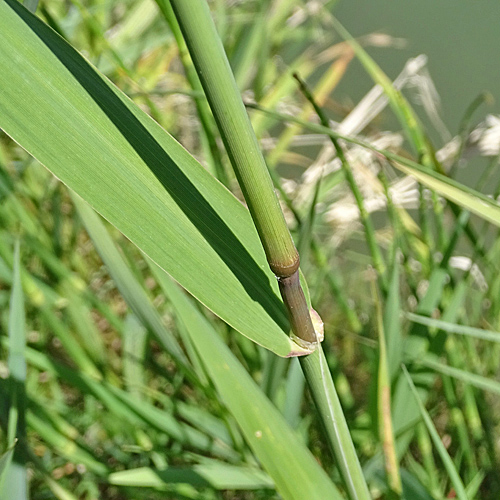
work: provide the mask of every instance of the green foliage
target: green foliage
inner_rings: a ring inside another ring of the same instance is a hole
[[[325,341],[314,354],[292,360],[286,356],[307,353],[289,338],[290,328],[277,285],[223,146],[231,127],[221,137],[168,1],[130,0],[121,5],[92,0],[65,3],[0,1],[0,377],[0,488],[17,488],[13,499],[158,499],[249,500],[322,498],[497,499],[500,486],[498,395],[500,310],[498,159],[478,156],[478,103],[461,103],[465,118],[453,143],[435,141],[422,108],[414,108],[403,76],[394,85],[369,55],[370,36],[355,41],[332,15],[333,2],[316,12],[295,1],[208,2],[238,86],[263,152],[289,228],[300,254],[305,294],[325,322]],[[377,86],[357,107],[341,102],[335,88],[356,56]],[[474,188],[457,182],[458,166],[483,173]],[[402,129],[386,133],[393,113]],[[312,90],[299,89],[293,72]]]

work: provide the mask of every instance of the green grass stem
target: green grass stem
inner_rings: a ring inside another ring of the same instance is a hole
[[[172,6],[219,129],[228,154],[266,253],[270,268],[280,281],[285,278],[287,282],[281,284],[280,288],[290,319],[294,334],[308,344],[315,344],[316,337],[298,277],[299,257],[287,226],[271,181],[267,168],[222,45],[211,16],[207,3],[202,0],[171,0]]]
[[[367,500],[371,498],[349,430],[331,374],[321,345],[319,345],[315,352],[307,356],[299,358],[301,366],[327,437],[328,443],[332,450],[339,470],[349,496],[350,500]]]

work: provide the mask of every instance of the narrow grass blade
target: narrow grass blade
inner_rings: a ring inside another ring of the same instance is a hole
[[[264,468],[274,481],[277,489],[284,499],[301,500],[305,498],[309,500],[340,499],[340,494],[309,452],[300,442],[276,408],[271,404],[207,321],[174,284],[170,282],[170,287],[166,292],[173,304],[177,315],[185,323],[212,380],[225,403],[237,421],[247,441]]]
[[[331,19],[335,29],[351,46],[359,60],[374,81],[376,83],[382,87],[388,98],[391,106],[401,124],[406,130],[409,138],[413,144],[421,155],[428,154],[426,137],[423,132],[423,128],[419,122],[418,118],[402,94],[398,90],[394,88],[391,81],[357,41],[352,37],[336,18],[332,17]]]
[[[75,191],[212,311],[249,338],[282,356],[307,353],[288,338],[289,325],[274,276],[268,268],[262,247],[247,210],[171,137],[109,82],[101,76],[67,43],[14,0],[0,2],[0,43],[3,49],[0,53],[0,127],[31,154]]]
[[[465,488],[452,460],[449,455],[429,415],[421,401],[416,388],[411,377],[406,368],[403,365],[403,369],[408,383],[418,404],[421,415],[424,422],[430,435],[434,445],[444,465],[455,491],[456,498],[460,500],[469,500]]]
[[[422,184],[460,206],[472,212],[497,226],[500,226],[500,204],[494,200],[480,193],[441,174],[429,170],[413,162],[406,161],[403,163],[396,160],[391,162],[393,166],[404,173],[413,177]]]
[[[403,490],[403,500],[435,500],[414,475],[412,475],[409,471],[405,469],[401,469],[401,475]]]
[[[186,483],[196,487],[211,487],[217,490],[241,490],[264,489],[274,489],[274,483],[265,473],[258,469],[247,467],[239,467],[212,460],[208,462],[188,467],[170,467],[164,470],[153,469],[145,467],[137,469],[122,471],[110,474],[108,480],[110,484],[126,486],[162,488],[175,483]]]
[[[266,356],[263,365],[263,369],[261,386],[264,393],[271,401],[275,402],[277,393],[283,381],[286,370],[289,365],[288,360],[281,358],[277,358],[274,354],[269,352]]]
[[[469,483],[466,487],[466,491],[469,498],[476,498],[479,493],[479,491],[483,482],[485,475],[483,471],[479,471]]]
[[[393,262],[393,268],[391,274],[387,298],[384,312],[383,323],[387,347],[387,362],[390,380],[392,380],[399,371],[400,367],[404,340],[402,335],[400,315],[401,308],[400,297],[400,289],[399,282],[400,278],[399,265],[396,257]],[[398,255],[396,250],[395,255]]]
[[[208,435],[227,444],[229,446],[233,446],[233,438],[229,432],[227,424],[204,409],[197,406],[179,401],[175,404],[177,414],[186,422],[201,430]]]
[[[64,349],[81,372],[91,376],[97,380],[101,380],[102,376],[100,371],[75,337],[67,323],[59,318],[57,314],[49,307],[44,307],[39,309],[40,318],[43,320],[42,324],[46,325],[50,330],[54,337],[58,339]]]
[[[419,422],[416,426],[416,439],[423,469],[427,475],[426,483],[424,484],[428,485],[429,491],[435,496],[442,496],[442,488],[439,481],[438,472],[432,446],[432,442],[425,425],[423,422]]]
[[[285,402],[283,408],[283,414],[289,425],[293,428],[297,428],[300,422],[300,415],[304,398],[305,379],[298,360],[293,360],[289,365],[285,388]]]
[[[144,370],[144,366],[147,343],[147,331],[133,314],[129,314],[126,318],[123,333],[123,376],[128,390],[136,399],[141,399],[146,382]]]
[[[443,331],[447,333],[461,335],[493,342],[500,343],[500,332],[485,330],[477,328],[448,322],[411,313],[407,313],[406,316],[412,322],[416,323]]]
[[[387,352],[387,345],[382,307],[376,286],[372,283],[373,294],[375,299],[379,340],[379,358],[378,369],[377,400],[379,435],[382,444],[387,481],[390,491],[389,496],[396,499],[401,498],[402,490],[401,480],[393,430],[391,407],[391,382]]]
[[[500,395],[500,382],[457,368],[450,366],[428,359],[421,360],[418,360],[418,364],[430,368],[435,371],[444,374],[472,385],[480,389],[495,393]]]
[[[16,242],[14,257],[13,280],[9,310],[9,324],[8,329],[10,346],[7,365],[9,373],[10,396],[8,418],[7,439],[10,446],[19,441],[18,445],[14,449],[13,456],[2,485],[1,497],[16,500],[28,500],[28,478],[26,466],[26,453],[24,448],[27,444],[26,439],[26,399],[25,388],[27,369],[24,353],[26,342],[26,332],[24,299],[21,280],[19,242]]]
[[[153,306],[141,285],[130,270],[116,247],[103,222],[90,206],[74,194],[72,198],[79,215],[97,250],[120,292],[135,314],[147,328],[151,331],[166,350],[178,362],[186,366],[187,360],[181,348],[172,333],[165,328],[159,314]]]

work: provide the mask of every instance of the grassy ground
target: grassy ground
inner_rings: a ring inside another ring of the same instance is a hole
[[[328,2],[320,9],[297,2],[215,2],[211,3],[218,28],[262,146],[299,252],[314,306],[325,322],[324,349],[373,498],[397,498],[397,477],[401,477],[404,498],[439,499],[459,497],[461,483],[468,498],[496,499],[500,490],[499,433],[499,241],[496,225],[429,190],[399,171],[395,161],[346,140],[334,146],[318,125],[318,116],[291,74],[295,72],[309,83],[316,101],[341,135],[360,139],[455,179],[465,168],[479,171],[476,189],[488,195],[498,196],[498,145],[494,122],[478,127],[484,113],[482,97],[474,103],[456,103],[464,109],[464,120],[451,134],[453,140],[431,145],[411,108],[415,81],[428,83],[422,61],[413,61],[399,77],[397,94],[361,47],[391,45],[391,38],[368,35],[355,47],[346,43],[332,15],[334,2]],[[66,187],[4,134],[0,136],[0,377],[2,449],[7,449],[13,408],[19,410],[17,463],[26,464],[31,499],[137,499],[141,498],[258,499],[279,498],[272,481],[262,469],[197,352],[158,272],[133,244],[71,196]],[[142,0],[120,3],[76,0],[64,3],[41,1],[36,14],[84,54],[92,63],[184,145],[215,176],[241,198],[210,114],[165,3]],[[340,489],[344,489],[296,360],[278,358],[244,338],[198,304],[192,310],[201,312],[311,451]],[[335,89],[356,56],[387,95],[376,89],[356,106],[335,100]],[[14,348],[16,327],[26,331],[26,379],[17,390],[12,375],[23,362],[23,344]],[[423,84],[418,90],[426,105],[418,110],[426,122],[433,123],[432,102]],[[390,112],[400,120],[396,131],[383,129]],[[417,401],[401,365],[406,365],[419,392]],[[24,300],[26,324],[18,326]],[[16,264],[15,244],[20,246],[20,265]]]

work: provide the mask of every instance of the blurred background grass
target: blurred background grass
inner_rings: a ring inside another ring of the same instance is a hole
[[[337,15],[407,96],[426,126],[420,130],[432,140],[433,165],[489,195],[498,196],[499,119],[488,114],[499,110],[489,97],[475,99],[485,88],[499,96],[493,51],[499,35],[488,27],[495,19],[493,2],[460,4],[420,2],[422,21],[401,2],[374,6],[342,2],[302,2],[291,0],[235,2],[211,1],[214,17],[270,168],[297,245],[314,305],[325,321],[325,350],[373,497],[388,499],[377,406],[380,318],[385,332],[392,399],[392,418],[405,498],[454,498],[456,489],[399,366],[406,362],[442,441],[471,498],[496,499],[500,490],[498,454],[499,408],[499,247],[496,228],[420,187],[367,149],[343,144],[367,214],[363,220],[329,138],[290,122],[290,117],[315,122],[317,118],[292,77],[294,71],[306,80],[335,130],[419,161],[417,145],[408,137],[352,50],[335,31],[332,16]],[[5,135],[0,136],[0,233],[1,374],[1,417],[3,450],[11,437],[12,389],[13,317],[19,318],[22,298],[10,291],[18,281],[22,286],[26,310],[27,373],[20,414],[16,463],[26,463],[31,498],[92,499],[167,498],[262,499],[279,498],[269,477],[262,472],[229,411],[221,402],[160,283],[141,253],[108,224],[89,220],[60,183]],[[213,122],[182,46],[164,1],[138,0],[118,3],[73,0],[65,2],[39,1],[36,12],[185,146],[223,183],[240,196]],[[339,478],[296,362],[274,358],[204,311],[210,322],[338,484]],[[170,475],[124,474],[131,469],[164,470],[169,465]],[[104,224],[113,240],[93,236],[90,228]],[[460,326],[477,327],[485,340],[470,332],[456,334]],[[373,267],[378,273],[381,295],[372,292]],[[20,247],[20,264],[16,264],[15,241]],[[164,343],[173,333],[176,347]]]

